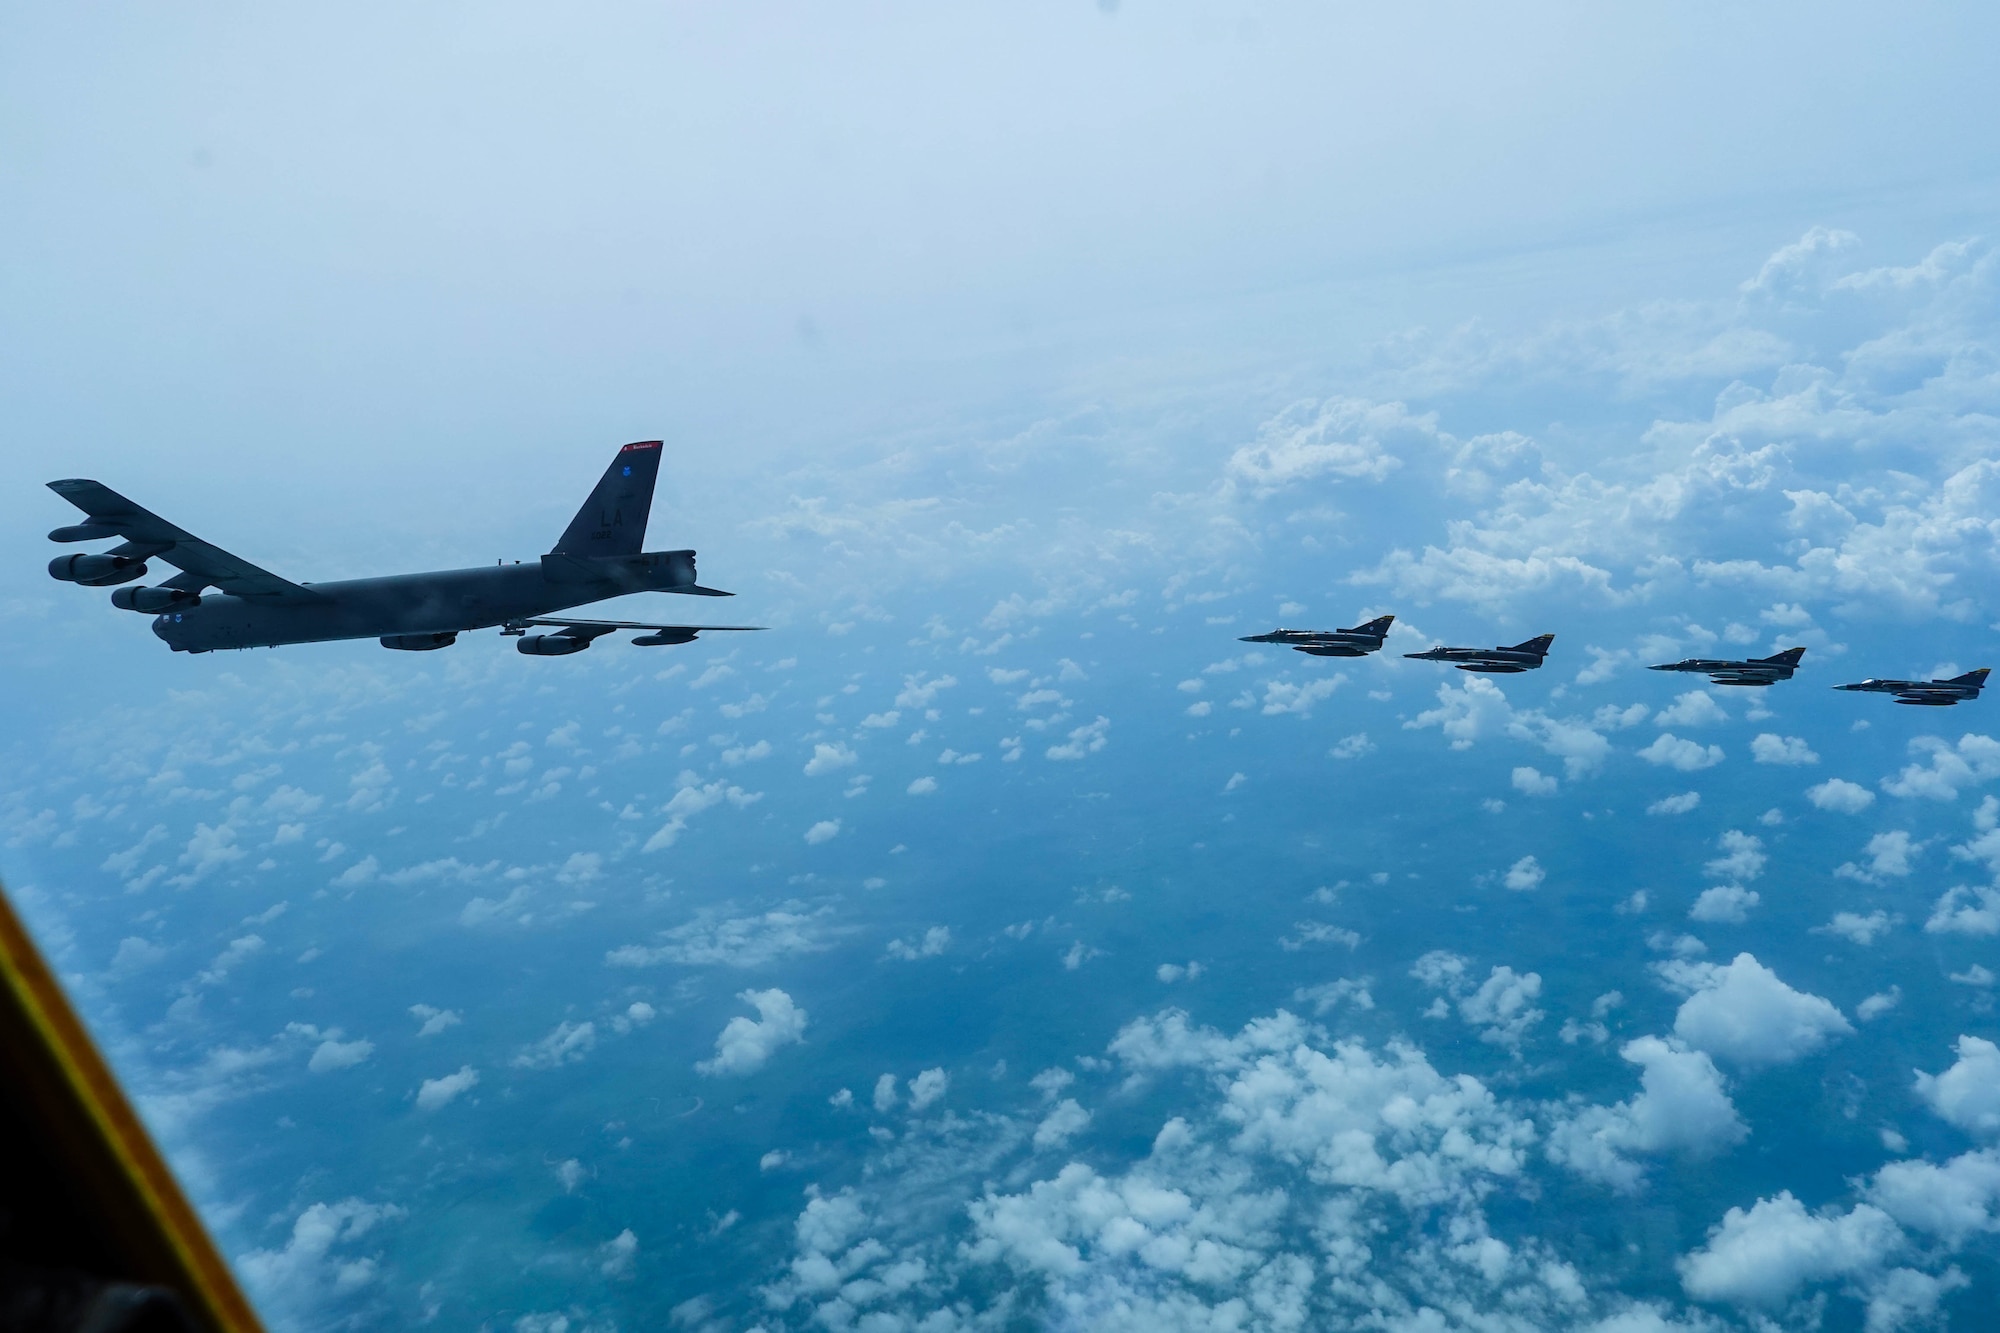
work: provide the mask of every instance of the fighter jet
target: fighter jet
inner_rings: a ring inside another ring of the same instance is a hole
[[[1936,707],[1951,706],[1978,698],[1989,673],[1989,668],[1980,668],[1952,678],[1918,682],[1905,680],[1869,679],[1856,683],[1838,685],[1832,688],[1845,691],[1890,693],[1897,704]]]
[[[1554,634],[1542,634],[1515,646],[1478,649],[1440,646],[1420,653],[1404,653],[1405,658],[1451,663],[1464,671],[1495,674],[1511,674],[1541,668]]]
[[[1762,659],[1733,660],[1690,658],[1675,663],[1655,665],[1648,668],[1657,671],[1685,672],[1707,674],[1713,684],[1752,687],[1766,686],[1792,677],[1806,649],[1802,647],[1794,647]]]
[[[152,631],[175,651],[191,653],[376,637],[386,649],[423,652],[450,646],[462,632],[497,626],[518,637],[517,650],[531,656],[559,656],[581,651],[597,638],[620,629],[645,630],[631,642],[647,646],[690,642],[702,632],[756,630],[751,626],[708,626],[567,619],[558,612],[640,590],[715,597],[734,595],[698,585],[694,550],[642,551],[663,446],[660,440],[624,445],[553,549],[535,562],[324,583],[293,583],[213,546],[91,479],[59,480],[48,486],[88,515],[85,522],[52,530],[50,540],[69,543],[120,537],[124,542],[104,553],[59,556],[48,567],[54,579],[93,587],[131,584],[145,577],[155,557],[181,571],[153,587],[117,587],[110,599],[120,609],[154,615]],[[527,634],[530,627],[554,627],[554,633]]]
[[[1306,654],[1331,657],[1360,657],[1380,650],[1395,616],[1385,615],[1355,627],[1330,631],[1279,629],[1261,635],[1241,637],[1240,642],[1284,645]]]

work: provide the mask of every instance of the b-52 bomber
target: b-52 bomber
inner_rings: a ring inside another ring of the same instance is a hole
[[[1555,635],[1542,634],[1515,646],[1484,649],[1438,646],[1424,652],[1403,654],[1406,658],[1449,663],[1464,671],[1493,674],[1513,674],[1541,668]]]
[[[1778,681],[1791,679],[1806,649],[1802,647],[1794,647],[1765,658],[1737,660],[1690,658],[1675,663],[1654,665],[1649,670],[1707,674],[1713,684],[1730,686],[1763,687]]]
[[[698,584],[694,550],[642,551],[663,445],[659,440],[624,445],[554,548],[535,562],[314,584],[290,582],[201,540],[91,479],[60,480],[48,486],[88,515],[85,522],[52,530],[50,540],[68,543],[120,537],[124,542],[105,553],[58,556],[48,570],[58,580],[94,587],[130,584],[148,575],[148,560],[159,559],[181,571],[154,587],[116,587],[111,603],[120,609],[153,614],[152,631],[178,653],[368,638],[397,651],[428,651],[450,646],[460,633],[496,626],[518,638],[517,651],[531,656],[561,656],[584,650],[594,639],[621,629],[645,630],[630,642],[648,646],[691,642],[699,633],[762,628],[568,619],[558,612],[632,592],[651,591],[710,597],[733,595]],[[528,635],[530,627],[555,631]]]
[[[1886,693],[1894,696],[1893,702],[1904,705],[1938,707],[1951,706],[1978,698],[1989,673],[1989,668],[1980,668],[1952,678],[1915,681],[1870,678],[1861,682],[1838,685],[1832,688],[1844,691]]]
[[[1299,630],[1282,628],[1260,635],[1242,637],[1239,641],[1250,643],[1264,643],[1288,646],[1299,652],[1322,657],[1361,657],[1380,650],[1395,617],[1386,614],[1355,627],[1335,630]]]

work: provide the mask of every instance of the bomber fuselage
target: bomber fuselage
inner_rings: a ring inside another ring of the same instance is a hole
[[[223,594],[204,594],[197,605],[158,615],[152,631],[175,651],[198,652],[363,638],[452,633],[503,625],[638,591],[695,591],[694,552],[676,551],[603,558],[550,555],[535,562],[304,585],[314,594],[313,600],[248,598]]]

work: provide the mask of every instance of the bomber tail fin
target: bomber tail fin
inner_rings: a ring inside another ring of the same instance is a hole
[[[628,444],[621,449],[551,553],[589,557],[634,555],[642,551],[663,446],[660,440]]]

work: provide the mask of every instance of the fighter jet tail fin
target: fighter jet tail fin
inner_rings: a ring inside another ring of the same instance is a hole
[[[1756,659],[1762,662],[1796,667],[1800,662],[1806,650],[1803,646],[1791,648],[1762,659]]]
[[[551,553],[587,557],[638,555],[642,550],[663,446],[660,440],[630,443],[621,449]]]
[[[1385,637],[1395,619],[1395,615],[1384,615],[1342,632],[1365,634],[1378,637]]]
[[[1986,668],[1979,668],[1951,679],[1948,683],[1973,686],[1983,686],[1990,670]]]
[[[1545,633],[1513,646],[1512,651],[1531,652],[1545,655],[1556,636],[1552,633]]]

